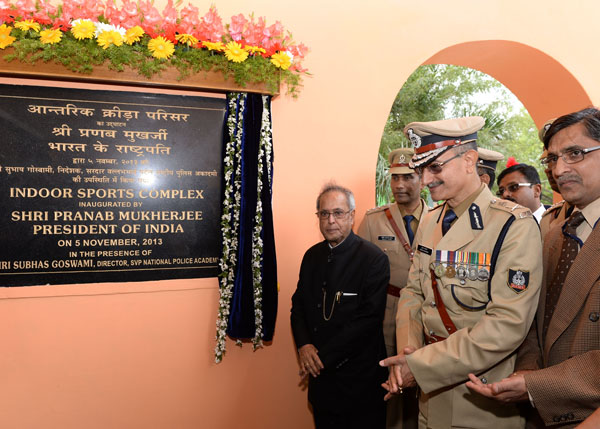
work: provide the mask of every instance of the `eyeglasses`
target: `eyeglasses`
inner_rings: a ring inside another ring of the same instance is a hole
[[[555,166],[559,156],[562,158],[565,163],[570,164],[578,163],[584,159],[584,155],[590,152],[592,152],[600,149],[600,146],[596,146],[591,148],[581,149],[576,148],[574,149],[570,149],[559,155],[551,154],[540,160],[541,164],[547,167],[553,168]]]
[[[422,167],[416,167],[415,170],[419,175],[422,175],[423,171],[426,170],[430,173],[433,174],[438,174],[442,172],[442,167],[449,162],[454,159],[462,156],[464,154],[460,153],[444,161],[438,162],[434,162],[426,166]]]
[[[517,191],[520,187],[528,186],[532,186],[532,183],[515,183],[508,185],[505,189],[504,187],[500,187],[497,192],[497,196],[502,197],[505,191],[507,190],[511,193],[513,193]]]
[[[324,210],[322,210],[315,213],[321,220],[328,220],[332,214],[336,220],[342,219],[346,217],[346,215],[352,211],[353,210],[345,211],[339,210],[335,210],[331,212]]]

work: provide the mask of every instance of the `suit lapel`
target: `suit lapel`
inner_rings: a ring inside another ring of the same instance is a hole
[[[537,329],[540,339],[543,331],[543,323],[545,312],[547,289],[547,284],[551,282],[559,260],[562,242],[562,234],[560,226],[559,228],[551,228],[544,239],[544,259],[543,278],[538,307],[536,317]],[[542,338],[540,346],[543,348],[545,342]]]
[[[560,296],[558,301],[548,328],[547,339],[544,345],[544,355],[547,356],[553,344],[558,338],[567,328],[577,315],[592,287],[600,276],[600,228],[595,228],[580,251],[570,269],[561,291]]]

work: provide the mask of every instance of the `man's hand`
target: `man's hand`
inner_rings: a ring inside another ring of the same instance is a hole
[[[299,373],[302,378],[310,374],[314,377],[316,377],[320,374],[320,370],[324,368],[324,366],[321,361],[318,355],[318,351],[314,345],[310,344],[305,344],[304,346],[300,347],[298,351],[299,355],[300,371]]]
[[[381,361],[380,365],[389,368],[389,373],[388,380],[381,385],[389,392],[385,395],[384,400],[389,400],[393,395],[402,393],[403,388],[411,387],[416,385],[416,382],[412,373],[406,362],[405,356],[414,352],[415,348],[411,346],[404,347],[402,354],[390,357]]]
[[[513,374],[509,377],[497,382],[490,384],[485,384],[477,377],[473,374],[469,374],[470,381],[466,382],[466,386],[470,389],[484,396],[506,403],[528,401],[529,397],[527,391],[525,380],[523,374],[529,371],[522,371]]]

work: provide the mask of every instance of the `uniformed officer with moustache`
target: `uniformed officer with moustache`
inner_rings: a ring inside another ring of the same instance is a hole
[[[540,225],[542,240],[551,227],[562,223],[565,219],[569,217],[573,210],[573,206],[564,200],[562,200],[549,207],[544,213],[540,222]],[[552,174],[552,170],[547,166],[546,158],[548,154],[548,150],[544,150],[540,158],[540,162],[544,165],[546,175],[553,191],[558,193],[559,191],[558,186]],[[539,130],[539,137],[542,142],[546,133],[556,118],[554,118],[546,122]]]
[[[420,176],[408,165],[415,151],[411,148],[400,148],[390,152],[389,157],[391,179],[390,186],[396,202],[370,210],[366,214],[358,230],[358,235],[375,244],[387,254],[390,264],[390,283],[387,289],[387,296],[383,330],[386,346],[387,356],[392,356],[398,353],[396,346],[396,313],[401,290],[406,284],[409,270],[416,245],[414,238],[420,220],[429,210],[424,200],[419,197],[422,186]],[[416,389],[409,393],[405,393],[404,398],[396,395],[387,405],[387,428],[396,428],[411,429],[417,427],[418,405],[416,397]]]
[[[407,284],[401,295],[397,316],[397,344],[403,352],[380,363],[393,368],[387,383],[388,395],[401,394],[403,388],[418,385],[421,390],[419,428],[520,428],[525,424],[516,407],[507,407],[487,398],[471,394],[465,385],[469,373],[474,373],[484,382],[500,381],[513,372],[517,348],[525,338],[534,317],[541,283],[541,242],[539,229],[529,210],[514,203],[496,198],[477,176],[477,132],[485,123],[481,116],[456,119],[408,124],[404,131],[416,148],[411,164],[421,173],[423,184],[429,187],[432,199],[445,202],[433,209],[422,219],[416,237],[417,247]]]
[[[477,171],[482,183],[485,183],[490,190],[493,186],[495,181],[495,174],[498,161],[502,160],[505,156],[501,153],[485,148],[478,148],[477,150],[478,154]]]

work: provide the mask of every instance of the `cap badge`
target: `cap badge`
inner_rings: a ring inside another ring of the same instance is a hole
[[[548,124],[546,124],[543,129],[544,129],[544,134],[546,133],[551,126],[552,124],[550,123]]]
[[[398,160],[400,164],[401,163],[405,163],[406,160],[404,154],[401,154]]]
[[[415,148],[419,148],[421,145],[421,137],[414,133],[414,132],[412,128],[411,128],[407,130],[407,132],[409,139]]]

